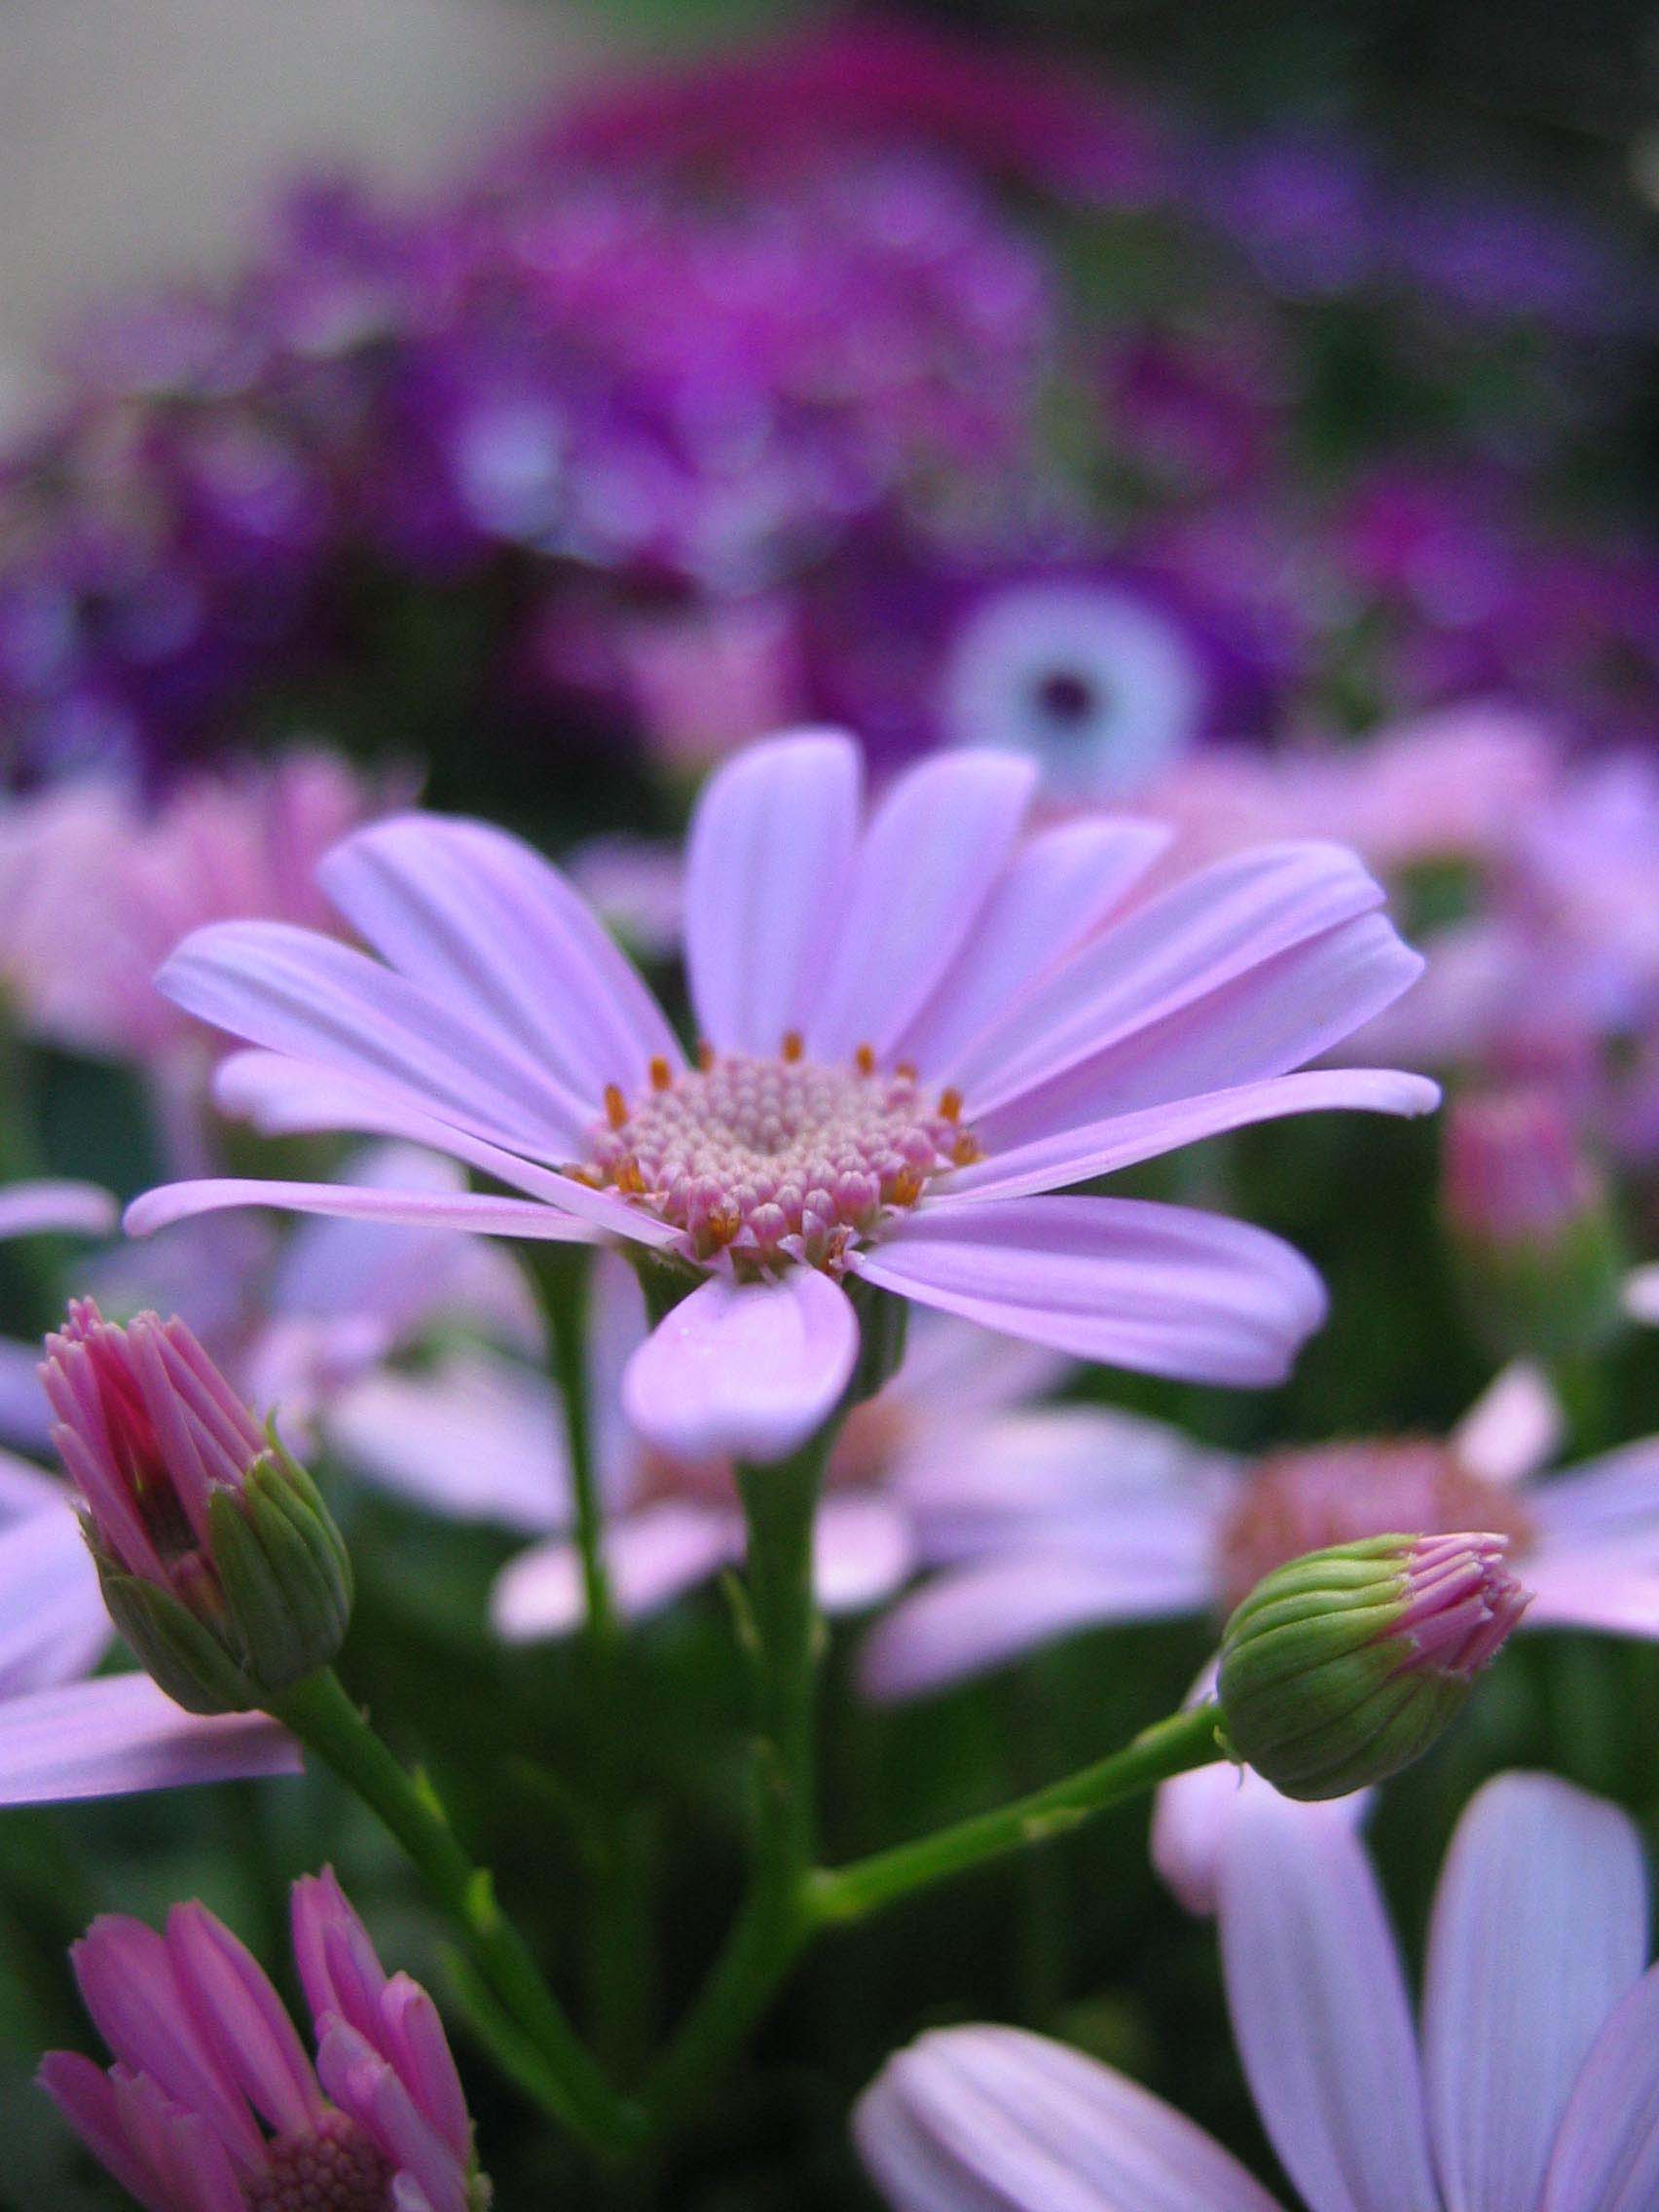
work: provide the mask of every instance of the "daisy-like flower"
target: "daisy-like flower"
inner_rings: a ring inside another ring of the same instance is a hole
[[[263,1049],[229,1063],[221,1094],[275,1127],[367,1129],[430,1144],[523,1195],[420,1198],[337,1186],[218,1179],[168,1187],[139,1199],[128,1217],[135,1233],[221,1206],[271,1205],[536,1238],[615,1240],[654,1259],[687,1289],[630,1362],[622,1395],[631,1420],[661,1449],[769,1459],[797,1448],[842,1396],[860,1339],[848,1282],[866,1284],[1083,1358],[1234,1385],[1274,1382],[1323,1315],[1323,1288],[1303,1258],[1260,1230],[1174,1205],[1050,1194],[1228,1128],[1318,1107],[1426,1111],[1434,1087],[1388,1070],[1298,1070],[1400,994],[1421,966],[1381,911],[1382,894],[1349,852],[1318,843],[1282,845],[1235,858],[1119,915],[1163,836],[1138,821],[1092,819],[1024,834],[1036,770],[1003,754],[966,754],[926,763],[897,782],[862,829],[860,756],[849,738],[813,732],[754,747],[711,779],[692,821],[687,870],[687,964],[700,1045],[690,1059],[635,973],[560,873],[516,840],[477,823],[406,816],[351,835],[321,864],[323,891],[383,960],[269,921],[220,924],[188,938],[159,978],[176,1004]]]
[[[268,1977],[239,1939],[200,1902],[173,1907],[164,1935],[123,1915],[99,1919],[73,1952],[84,2002],[118,2062],[107,2074],[83,2055],[55,2051],[42,2063],[41,2083],[95,2158],[150,2212],[484,2212],[491,2189],[478,2171],[465,2097],[440,2019],[428,1994],[406,1974],[386,1975],[366,1931],[331,1872],[296,1882],[292,1898],[293,1951],[317,2040],[314,2067]]]
[[[1264,2126],[1308,2212],[1645,2212],[1659,2197],[1659,1969],[1648,1968],[1647,1878],[1637,1828],[1621,1811],[1548,1776],[1516,1774],[1487,1784],[1462,1815],[1438,1887],[1430,1927],[1420,2025],[1414,2024],[1402,1964],[1377,1882],[1351,1827],[1261,1791],[1235,1826],[1223,1874],[1221,1931],[1228,1998],[1236,2043]],[[930,2034],[891,2062],[861,2103],[855,2128],[866,2164],[899,2212],[1274,2212],[1275,2199],[1194,2123],[1124,2077],[1051,2041],[1005,2028],[968,2027]]]
[[[1473,1528],[1508,1537],[1510,1562],[1534,1596],[1525,1627],[1576,1627],[1659,1640],[1659,1436],[1633,1443],[1564,1473],[1543,1477],[1561,1429],[1560,1409],[1536,1370],[1517,1364],[1497,1379],[1450,1437],[1353,1439],[1238,1461],[1161,1424],[1102,1409],[1059,1407],[987,1422],[952,1466],[940,1459],[925,1477],[921,1500],[948,1565],[884,1618],[864,1652],[865,1682],[879,1697],[908,1697],[986,1669],[1081,1628],[1188,1614],[1225,1615],[1264,1575],[1304,1553],[1406,1529],[1435,1537]]]

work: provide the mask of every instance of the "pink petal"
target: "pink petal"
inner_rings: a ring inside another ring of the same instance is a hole
[[[1651,1641],[1659,1640],[1659,1563],[1651,1536],[1634,1558],[1621,1542],[1574,1549],[1551,1545],[1533,1552],[1523,1562],[1524,1578],[1533,1594],[1526,1624],[1532,1629],[1570,1628]]]
[[[286,1733],[263,1715],[195,1716],[174,1706],[145,1675],[126,1674],[35,1692],[0,1703],[0,1805],[64,1802],[238,1779],[300,1773],[299,1749]]]
[[[199,2010],[181,1984],[166,1941],[146,1924],[124,1915],[110,1914],[97,1918],[71,1950],[72,1965],[85,2006],[105,2044],[128,2074],[148,2077],[168,2100],[206,2121],[220,2140],[249,2166],[259,2161],[264,2140]]]
[[[166,1944],[181,1985],[221,2065],[269,2124],[278,2132],[303,2129],[319,2118],[324,2108],[315,2078],[288,2013],[247,1948],[198,1900],[174,1906],[166,1919]]]
[[[963,1050],[1021,992],[1089,937],[1120,904],[1170,840],[1166,827],[1125,818],[1088,819],[1061,824],[1029,838],[1014,855],[978,918],[969,942],[899,1039],[895,1049],[939,1084],[954,1080]]]
[[[567,1527],[570,1513],[568,1459],[560,1406],[544,1376],[483,1351],[458,1351],[418,1372],[375,1371],[328,1401],[322,1425],[330,1447],[346,1466],[427,1510],[458,1518],[489,1521],[530,1535]]]
[[[49,1449],[52,1418],[41,1387],[38,1371],[41,1353],[38,1341],[24,1345],[0,1338],[0,1439],[17,1446],[44,1452]]]
[[[961,753],[934,759],[910,771],[893,787],[866,830],[854,864],[836,932],[834,955],[806,1027],[807,1050],[823,1060],[846,1059],[865,1044],[885,1058],[967,943],[1015,845],[1036,780],[1034,765],[1010,755]]]
[[[661,1243],[672,1241],[675,1233],[629,1207],[611,1193],[593,1189],[439,1121],[418,1101],[411,1104],[402,1092],[270,1051],[234,1054],[219,1069],[214,1091],[224,1110],[252,1119],[265,1134],[286,1134],[349,1130],[411,1141],[478,1168],[484,1173],[627,1238]]]
[[[396,2166],[407,2170],[435,2212],[469,2212],[464,2173],[453,2151],[417,2107],[408,2087],[374,2046],[345,2022],[335,2018],[325,2025],[316,2061],[324,2086],[339,2105],[360,2123]]]
[[[336,2014],[367,2040],[373,2041],[381,2023],[382,2002],[389,1981],[364,1925],[349,1901],[331,1866],[317,1875],[299,1878],[290,1895],[290,1922],[295,1961],[308,2007],[319,2028],[326,2015]]]
[[[461,1193],[446,1197],[334,1184],[253,1179],[211,1179],[160,1186],[132,1201],[124,1218],[128,1235],[143,1236],[186,1219],[217,1211],[252,1207],[425,1229],[445,1229],[533,1240],[591,1242],[594,1232],[587,1221],[532,1199]],[[646,1231],[654,1225],[638,1216]]]
[[[862,1276],[900,1295],[1086,1359],[1196,1381],[1260,1385],[1283,1379],[1299,1346],[1325,1317],[1323,1286],[1308,1263],[1280,1240],[1244,1224],[1169,1205],[1125,1199],[1039,1198],[938,1202],[922,1207],[881,1245],[853,1253],[850,1264]]]
[[[948,1187],[950,1197],[1015,1197],[1059,1189],[1152,1159],[1213,1136],[1273,1119],[1337,1108],[1415,1116],[1433,1111],[1440,1101],[1439,1087],[1425,1079],[1393,1071],[1337,1069],[1267,1078],[1262,1082],[1119,1115],[1016,1145],[952,1174]]]
[[[1437,1889],[1425,1971],[1423,2021],[1424,2067],[1436,2161],[1449,2201],[1470,2212],[1504,2212],[1536,2204],[1550,2152],[1575,2078],[1607,2015],[1642,1972],[1647,1954],[1646,1874],[1641,1841],[1628,1816],[1550,1776],[1513,1773],[1485,1785],[1460,1818]]]
[[[920,1695],[1002,1665],[1081,1629],[1199,1611],[1207,1595],[1205,1575],[1190,1565],[1130,1556],[1118,1563],[1035,1551],[1025,1555],[944,1571],[898,1603],[867,1638],[860,1659],[860,1685],[880,1701],[895,1701]]]
[[[673,1309],[629,1360],[621,1389],[624,1410],[635,1430],[659,1449],[688,1460],[727,1456],[763,1463],[785,1457],[804,1443],[835,1405],[851,1377],[859,1346],[859,1325],[846,1295],[826,1274],[797,1266],[773,1284],[743,1286],[711,1277]]]
[[[1305,2200],[1319,2212],[1422,2212],[1439,2202],[1430,2161],[1420,2079],[1403,1972],[1374,1876],[1358,1840],[1346,1824],[1266,1791],[1247,1798],[1230,1826],[1220,1869],[1220,1933],[1228,2000],[1240,2057],[1267,2132]]]
[[[5,1700],[79,1679],[95,1668],[113,1635],[93,1565],[66,1492],[60,1488],[56,1499],[0,1530],[0,1712]]]
[[[614,1600],[624,1618],[645,1617],[743,1555],[743,1529],[738,1513],[665,1499],[615,1519],[608,1530],[604,1549]],[[587,1617],[580,1554],[571,1542],[557,1540],[528,1549],[503,1569],[491,1596],[491,1621],[498,1634],[514,1642],[561,1638],[574,1632]]]
[[[856,2107],[853,2131],[864,2161],[895,2212],[1273,2212],[1273,2199],[1196,2124],[1127,2079],[1059,2044],[1008,2028],[971,2026],[933,2032],[892,2059]]]
[[[0,1239],[52,1232],[74,1233],[92,1236],[106,1235],[114,1231],[119,1209],[111,1193],[90,1183],[38,1181],[14,1185],[0,1191]]]
[[[383,2041],[388,2053],[417,2109],[458,2160],[466,2162],[471,2157],[472,2128],[464,2092],[437,2009],[429,1994],[407,1973],[393,1975],[382,2003]]]
[[[276,922],[243,921],[210,925],[187,938],[157,976],[158,988],[200,1019],[239,1037],[387,1089],[398,1099],[490,1141],[555,1161],[568,1157],[600,1112],[600,1099],[565,1086],[533,1053],[470,1012],[466,1002],[424,988],[354,949],[310,932]]]
[[[1104,1559],[1108,1565],[1153,1564],[1161,1577],[1174,1571],[1205,1593],[1220,1522],[1235,1503],[1235,1464],[1172,1426],[1109,1408],[1064,1405],[1012,1412],[964,1425],[941,1419],[916,1435],[896,1461],[888,1480],[923,1530],[925,1556],[932,1564],[1002,1552],[1011,1544],[1045,1544],[1053,1553]]]
[[[483,823],[410,814],[362,830],[334,848],[317,870],[318,883],[353,927],[392,967],[447,1005],[459,1005],[555,1072],[571,1091],[597,1102],[610,1082],[631,1094],[646,1087],[652,1058],[682,1065],[678,1042],[648,990],[578,893],[556,868],[522,841]]]
[[[964,1323],[946,1315],[920,1309],[910,1314],[903,1364],[878,1402],[901,1409],[917,1429],[942,1424],[959,1427],[963,1419],[1024,1402],[1056,1388],[1072,1370],[1064,1356]]]
[[[862,781],[859,749],[838,732],[801,733],[752,748],[716,772],[704,790],[693,815],[687,849],[686,955],[691,1000],[701,1032],[721,1051],[775,1054],[788,1032],[804,1030],[839,918],[857,835]]]
[[[1541,1371],[1526,1362],[1515,1362],[1498,1374],[1457,1424],[1450,1441],[1461,1465],[1484,1480],[1505,1486],[1520,1482],[1545,1467],[1559,1444],[1566,1423],[1562,1404]]]
[[[1648,2212],[1659,2199],[1659,1969],[1651,1969],[1622,2002],[1606,2021],[1576,2082],[1557,2139],[1539,2212]]]
[[[821,1505],[814,1533],[814,1581],[818,1604],[825,1613],[832,1616],[866,1610],[885,1600],[906,1580],[914,1565],[913,1537],[908,1519],[893,1501],[881,1497],[830,1494]]]
[[[1402,991],[1422,966],[1377,912],[1382,895],[1352,855],[1337,847],[1311,844],[1263,848],[1203,870],[1107,929],[1035,989],[1024,994],[977,1043],[958,1072],[977,1128],[994,1145],[1018,1142],[1105,1115],[1278,1075],[1317,1056]]]
[[[124,2124],[117,2090],[106,2072],[81,2053],[55,2051],[44,2056],[36,2079],[84,2145],[122,2187],[151,2212],[178,2212],[176,2207],[163,2193],[149,2162],[134,2150]]]
[[[1659,1438],[1649,1437],[1602,1456],[1529,1491],[1526,1509],[1564,1550],[1567,1546],[1644,1539],[1649,1549],[1659,1532]]]
[[[1152,1862],[1158,1873],[1188,1911],[1199,1917],[1212,1917],[1218,1909],[1220,1870],[1234,1824],[1258,1795],[1278,1799],[1278,1793],[1255,1772],[1220,1758],[1212,1764],[1187,1772],[1161,1785],[1156,1792],[1150,1841]],[[1374,1791],[1362,1790],[1338,1799],[1298,1807],[1310,1823],[1332,1822],[1358,1832],[1373,1809]],[[1214,1693],[1215,1670],[1213,1660],[1203,1671],[1186,1702],[1190,1706]]]

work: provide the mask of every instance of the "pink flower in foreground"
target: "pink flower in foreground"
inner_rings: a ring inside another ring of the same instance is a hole
[[[1376,1880],[1351,1829],[1262,1791],[1236,1825],[1223,1873],[1221,1930],[1228,1997],[1237,2046],[1264,2126],[1309,2212],[1646,2212],[1659,2195],[1659,1969],[1648,1968],[1646,1875],[1635,1824],[1613,1807],[1544,1775],[1509,1775],[1486,1785],[1462,1815],[1438,1887],[1430,1929],[1420,2027],[1414,2025],[1404,1972]],[[1053,2042],[1005,2028],[968,2027],[932,2033],[891,2061],[859,2106],[855,2130],[866,2163],[896,2212],[1273,2212],[1274,2198],[1198,2127],[1124,2076]]]
[[[178,1704],[203,1714],[256,1709],[334,1659],[350,1617],[352,1574],[345,1547],[309,1474],[256,1419],[182,1321],[143,1312],[125,1327],[106,1322],[92,1301],[71,1301],[63,1328],[47,1339],[42,1382],[57,1420],[52,1437],[81,1506],[88,1542],[111,1616],[147,1670]]]
[[[1102,1409],[1061,1406],[986,1422],[953,1463],[941,1460],[925,1479],[922,1505],[946,1566],[886,1616],[865,1648],[864,1680],[878,1697],[908,1697],[974,1674],[1086,1627],[1188,1614],[1225,1615],[1268,1572],[1304,1553],[1402,1530],[1436,1535],[1476,1528],[1508,1537],[1510,1562],[1534,1596],[1526,1626],[1585,1628],[1659,1641],[1659,1436],[1633,1444],[1541,1481],[1560,1428],[1560,1410],[1536,1372],[1517,1365],[1500,1377],[1450,1437],[1355,1440],[1277,1452],[1240,1462],[1158,1423]]]
[[[225,1205],[273,1205],[531,1237],[614,1240],[657,1256],[690,1290],[630,1361],[623,1393],[633,1422],[663,1450],[774,1458],[800,1444],[842,1395],[858,1346],[848,1277],[1080,1357],[1236,1385],[1275,1381],[1323,1313],[1322,1286],[1301,1256],[1260,1230],[1179,1207],[1106,1198],[1043,1196],[1246,1123],[1330,1106],[1426,1111],[1433,1087],[1385,1070],[1293,1072],[1404,991],[1420,966],[1380,910],[1382,895],[1348,852],[1293,844],[1236,857],[1122,916],[1116,912],[1163,841],[1145,824],[1104,818],[1023,834],[1034,780],[1029,764],[989,753],[937,759],[900,779],[862,830],[860,756],[850,739],[811,733],[752,748],[711,779],[692,821],[687,880],[689,990],[703,1045],[691,1061],[628,964],[559,872],[510,837],[479,824],[408,816],[357,833],[326,858],[318,877],[339,911],[388,964],[303,931],[264,922],[220,924],[189,938],[160,977],[176,1003],[264,1049],[229,1063],[221,1093],[276,1128],[353,1128],[406,1136],[463,1161],[526,1196],[423,1199],[329,1185],[214,1179],[150,1193],[128,1216],[135,1234]]]
[[[107,2074],[79,2053],[55,2052],[42,2063],[40,2082],[93,2156],[148,2212],[272,2212],[311,2205],[336,2212],[484,2212],[491,2189],[478,2171],[464,2093],[430,1996],[405,1973],[387,1977],[363,1926],[331,1872],[295,1883],[292,1900],[293,1950],[317,2042],[314,2067],[271,1983],[245,1947],[200,1902],[173,1907],[163,1935],[124,1915],[102,1917],[73,1950],[75,1971],[87,2008],[118,2062]]]
[[[912,1502],[909,1471],[949,1465],[982,1422],[1057,1382],[1067,1363],[1039,1347],[1001,1339],[940,1314],[915,1315],[902,1371],[877,1395],[854,1408],[831,1453],[813,1540],[818,1602],[827,1614],[857,1612],[886,1600],[906,1582],[930,1548],[927,1512]],[[622,1262],[607,1257],[596,1271],[590,1360],[599,1472],[607,1506],[606,1551],[616,1601],[625,1616],[646,1615],[743,1557],[746,1530],[729,1457],[680,1458],[647,1445],[619,1412],[619,1379],[647,1328],[640,1288]],[[475,1495],[494,1490],[501,1503],[539,1494],[551,1504],[550,1470],[565,1471],[559,1403],[545,1379],[499,1359],[465,1353],[426,1373],[384,1378],[346,1431],[358,1456],[382,1455],[387,1478],[410,1484],[424,1463],[432,1488],[464,1474]],[[547,1511],[546,1526],[560,1530],[510,1562],[496,1585],[491,1613],[498,1631],[514,1641],[558,1637],[579,1627],[586,1609],[580,1555],[567,1533],[569,1514]],[[360,1434],[365,1413],[376,1433]]]
[[[24,1460],[0,1452],[0,1805],[56,1801],[298,1770],[298,1750],[290,1738],[262,1717],[200,1717],[183,1713],[144,1675],[83,1680],[107,1650],[114,1630],[65,1485]],[[95,1186],[31,1182],[0,1192],[0,1236],[56,1233],[99,1234],[114,1223],[114,1201]],[[36,1346],[0,1344],[0,1428],[47,1441]]]

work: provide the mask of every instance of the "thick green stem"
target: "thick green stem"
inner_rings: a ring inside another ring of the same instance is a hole
[[[468,1859],[428,1783],[407,1772],[374,1732],[332,1670],[323,1670],[273,1704],[273,1712],[383,1823],[404,1851],[452,1927],[483,1983],[542,2063],[542,2102],[555,2116],[598,2147],[624,2152],[641,2140],[641,2115],[612,2090],[577,2038],[563,2009],[547,1986],[527,1945],[495,1899],[491,1876]]]
[[[819,1871],[811,1877],[807,1903],[808,1919],[817,1927],[855,1921],[934,1883],[1063,1834],[1097,1813],[1183,1772],[1211,1763],[1221,1756],[1215,1736],[1218,1709],[1208,1702],[1150,1727],[1118,1753],[990,1813],[974,1817],[914,1842],[877,1853],[838,1869]]]
[[[705,1989],[645,2088],[645,2099],[653,2122],[664,2126],[682,2115],[756,2021],[812,1927],[805,1905],[815,1836],[814,1700],[818,1628],[813,1590],[813,1530],[823,1473],[841,1421],[839,1413],[792,1458],[772,1465],[742,1466],[737,1473],[748,1528],[747,1604],[757,1676],[757,1717],[752,1873],[748,1897]]]

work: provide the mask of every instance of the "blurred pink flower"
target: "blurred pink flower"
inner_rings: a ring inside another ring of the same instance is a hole
[[[1574,1626],[1659,1641],[1659,1437],[1645,1439],[1541,1481],[1563,1422],[1559,1408],[1536,1370],[1506,1369],[1448,1439],[1393,1438],[1294,1447],[1243,1463],[1156,1422],[1100,1408],[1059,1407],[987,1420],[957,1454],[910,1476],[912,1508],[927,1519],[940,1570],[885,1616],[865,1646],[865,1685],[880,1698],[913,1697],[1087,1627],[1189,1614],[1225,1615],[1267,1571],[1309,1550],[1398,1530],[1437,1535],[1476,1528],[1510,1536],[1512,1564],[1535,1596],[1527,1626]]]
[[[815,1569],[819,1604],[829,1614],[864,1610],[893,1596],[928,1553],[927,1522],[908,1496],[907,1469],[946,1466],[982,1420],[1042,1391],[1060,1378],[1068,1364],[1058,1355],[925,1311],[913,1317],[903,1368],[878,1395],[854,1409],[832,1453],[815,1532]],[[595,1284],[591,1389],[607,1514],[606,1553],[617,1603],[625,1616],[648,1613],[744,1556],[744,1522],[729,1458],[683,1459],[654,1449],[630,1427],[619,1409],[620,1376],[647,1329],[643,1298],[629,1270],[609,1256],[601,1261]],[[549,1468],[565,1468],[558,1402],[542,1379],[480,1356],[464,1356],[451,1367],[417,1375],[382,1377],[370,1405],[404,1470],[423,1457],[436,1487],[451,1467],[467,1467],[480,1489],[494,1468],[508,1497],[547,1492]],[[585,1608],[581,1565],[574,1545],[562,1533],[525,1551],[501,1572],[491,1606],[495,1627],[512,1641],[565,1636],[580,1624]]]
[[[163,1935],[124,1915],[96,1920],[71,1955],[85,2004],[118,2062],[107,2074],[79,2053],[53,2052],[42,2063],[40,2083],[95,2158],[151,2212],[233,2212],[240,2207],[313,2204],[359,2212],[484,2212],[490,2187],[478,2173],[465,2097],[437,2011],[426,1992],[406,1974],[386,1975],[367,1933],[331,1871],[294,1884],[292,1942],[317,2043],[314,2068],[275,1990],[246,1947],[200,1902],[174,1906]]]
[[[1523,842],[1553,790],[1558,755],[1549,731],[1535,719],[1506,706],[1477,702],[1446,708],[1349,743],[1265,753],[1240,747],[1211,749],[1184,761],[1141,797],[1148,811],[1176,829],[1172,858],[1189,866],[1277,837],[1323,835],[1353,846],[1370,865],[1387,875],[1427,863],[1461,862],[1485,868],[1503,861]]]
[[[795,1449],[842,1395],[859,1340],[845,1276],[1077,1356],[1236,1385],[1276,1381],[1324,1311],[1322,1286],[1299,1254],[1255,1228],[1176,1206],[1051,1193],[1229,1128],[1320,1107],[1425,1112],[1438,1094],[1419,1078],[1375,1069],[1293,1074],[1408,988],[1421,966],[1380,910],[1382,895],[1348,852],[1292,843],[1235,858],[1117,917],[1163,838],[1141,822],[1091,818],[1022,836],[1035,780],[1030,764],[990,752],[935,759],[898,780],[862,831],[860,756],[846,737],[809,733],[753,748],[715,774],[689,833],[687,950],[692,1002],[705,1046],[693,1066],[635,974],[562,876],[527,847],[481,824],[408,816],[356,834],[327,857],[318,878],[339,909],[392,966],[280,923],[225,923],[195,934],[166,964],[162,986],[181,1007],[264,1048],[227,1064],[220,1095],[276,1128],[359,1128],[428,1143],[527,1196],[427,1198],[324,1184],[208,1179],[149,1193],[128,1216],[136,1235],[219,1207],[264,1205],[545,1239],[615,1240],[652,1255],[689,1289],[632,1358],[623,1384],[629,1418],[664,1451],[770,1458]]]
[[[1228,2001],[1239,2052],[1264,2127],[1309,2212],[1641,2212],[1659,2193],[1659,1969],[1648,1968],[1647,1881],[1639,1830],[1622,1811],[1548,1776],[1512,1773],[1487,1784],[1463,1812],[1438,1885],[1429,1935],[1420,2030],[1413,2021],[1403,1966],[1378,1884],[1351,1827],[1331,1808],[1294,1805],[1265,1789],[1252,1794],[1234,1830],[1222,1877],[1221,1934]],[[1274,2199],[1198,2127],[1126,2078],[1058,2044],[1013,2029],[974,2026],[933,2032],[890,2061],[858,2107],[854,2129],[866,2166],[897,2212],[1051,2212],[1062,2203],[1078,2212],[1273,2212]]]

